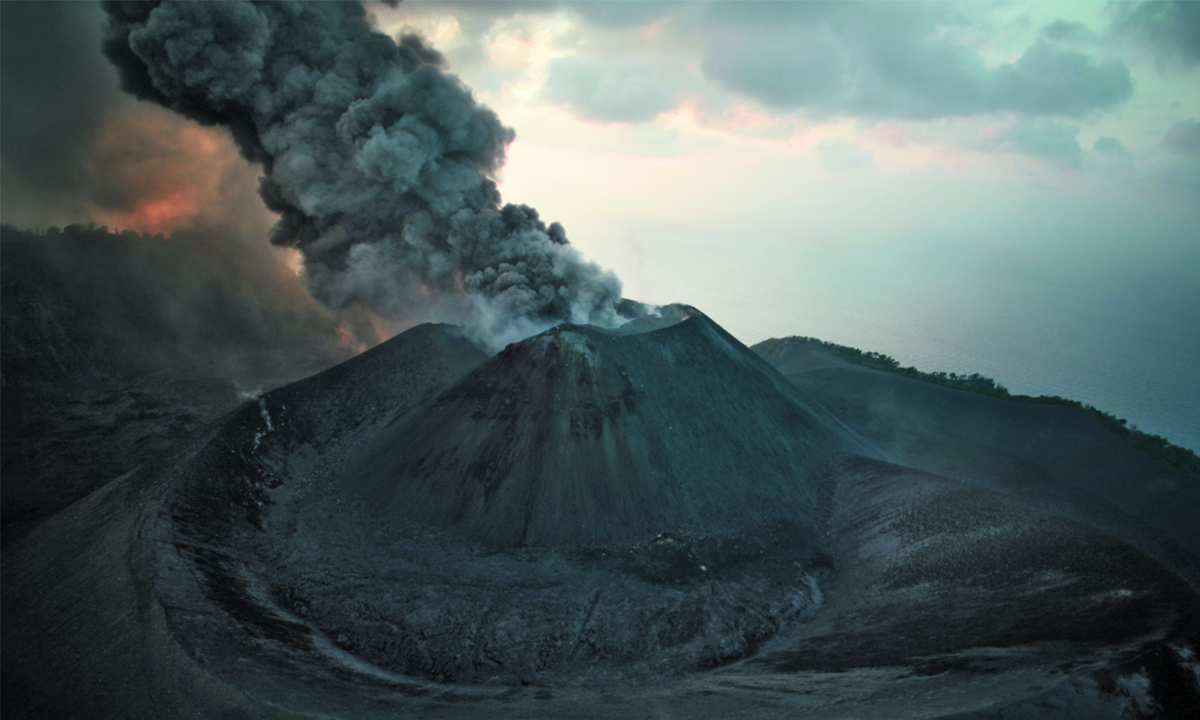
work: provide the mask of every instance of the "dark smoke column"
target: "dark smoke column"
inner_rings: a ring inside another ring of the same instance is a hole
[[[557,223],[547,226],[530,206],[503,204],[493,178],[514,135],[490,109],[479,105],[458,78],[443,72],[443,57],[415,36],[403,36],[398,43],[371,28],[359,3],[180,2],[146,3],[109,2],[104,54],[119,68],[124,89],[204,124],[228,126],[245,157],[264,166],[259,193],[270,209],[281,214],[270,240],[302,250],[312,295],[333,308],[358,302],[386,316],[448,319],[472,324],[486,334],[514,339],[560,321],[614,325],[621,286],[614,274],[580,258]]]

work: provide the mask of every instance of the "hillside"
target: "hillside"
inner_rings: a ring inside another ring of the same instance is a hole
[[[1191,510],[1200,502],[1200,485],[1195,478],[1148,455],[1079,404],[1008,397],[990,380],[973,377],[959,379],[907,370],[898,373],[890,359],[806,338],[788,338],[757,343],[753,348],[794,383],[811,393],[841,420],[888,452],[897,462],[945,476],[1023,491],[1084,493],[1101,499],[1116,509],[1168,530],[1172,538],[1194,551],[1200,551],[1200,529]]]

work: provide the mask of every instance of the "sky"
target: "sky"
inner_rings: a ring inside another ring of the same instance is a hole
[[[1105,398],[1101,387],[1129,374],[1135,359],[1080,370],[1081,355],[1126,354],[1166,343],[1170,360],[1153,370],[1160,385],[1195,348],[1179,337],[1200,324],[1200,241],[1200,3],[530,2],[406,2],[367,5],[379,29],[392,36],[415,31],[444,56],[448,68],[516,134],[496,178],[505,201],[533,205],[545,220],[561,222],[572,245],[620,277],[625,296],[651,303],[686,302],[697,306],[746,343],[797,333],[884,352],[927,369],[984,372],[1019,390]],[[93,3],[3,3],[1,210],[4,222],[27,228],[86,222],[153,233],[194,233],[235,247],[277,283],[302,282],[295,252],[270,247],[265,239],[275,218],[257,196],[259,169],[242,158],[224,129],[204,127],[119,91],[116,74],[99,52],[101,12]],[[1020,364],[1052,369],[1021,376]]]
[[[413,28],[430,39],[478,96],[518,131],[500,185],[506,198],[529,203],[565,225],[572,242],[619,273],[628,295],[654,302],[686,300],[710,311],[749,342],[781,332],[758,307],[775,302],[804,265],[836,263],[840,254],[944,255],[976,246],[996,255],[1023,255],[1042,263],[1123,264],[1148,252],[1194,261],[1200,187],[1200,5],[1084,3],[593,3],[577,5],[526,3],[453,6],[413,2],[377,12],[383,29]]]

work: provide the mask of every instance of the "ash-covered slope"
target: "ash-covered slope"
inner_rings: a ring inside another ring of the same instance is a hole
[[[385,514],[413,521],[453,526],[480,541],[497,546],[636,542],[665,531],[716,534],[782,518],[807,527],[818,523],[822,500],[829,497],[830,462],[846,452],[872,452],[824,409],[785,382],[770,367],[701,313],[693,310],[687,319],[657,331],[620,335],[591,326],[565,325],[504,349],[418,411],[380,433],[346,475],[346,482]]]
[[[270,393],[230,414],[169,471],[147,469],[120,479],[53,518],[4,556],[5,717],[77,717],[84,706],[96,717],[291,717],[387,718],[568,717],[583,719],[937,717],[1006,706],[1113,661],[1136,662],[1148,642],[1169,648],[1196,617],[1196,595],[1169,557],[1148,555],[1119,535],[1057,514],[1015,487],[1005,494],[884,462],[821,407],[698,312],[677,306],[659,318],[644,316],[618,333],[566,325],[486,358],[451,326],[419,326],[337,368]]]
[[[1200,482],[1143,454],[1079,408],[1017,401],[970,393],[845,362],[817,344],[788,338],[765,341],[752,347],[796,385],[901,464],[954,479],[1047,499],[1053,494],[1076,499],[1090,497],[1155,527],[1191,553],[1200,553]]]
[[[963,482],[958,492],[980,492],[969,485],[995,490],[1051,514],[1100,531],[1101,536],[1086,543],[1091,554],[1107,546],[1115,579],[1104,581],[1120,588],[1138,587],[1128,576],[1149,569],[1149,564],[1112,546],[1114,537],[1166,565],[1195,586],[1200,582],[1200,487],[1194,479],[1143,454],[1078,408],[1023,402],[970,393],[845,362],[828,349],[797,337],[765,341],[752,348],[793,382],[903,465]],[[1158,643],[1018,703],[962,715],[961,720],[1081,718],[1169,718],[1194,716],[1200,704],[1195,647],[1200,646],[1200,626],[1195,621],[1168,642]],[[1143,606],[1120,620],[1103,619],[1098,606],[1080,622],[1060,622],[1049,632],[1045,627],[1054,610],[1034,603],[1037,616],[1012,623],[1043,637],[1063,630],[1096,640],[1112,626],[1127,627],[1165,617],[1163,610]],[[1010,604],[988,611],[987,624],[1023,607]],[[1020,571],[1015,564],[1003,576],[1016,590]],[[1055,544],[1046,534],[1037,550],[1048,555]],[[977,573],[993,559],[975,551]],[[954,626],[939,608],[939,624],[945,630]],[[871,486],[874,498],[886,497]]]

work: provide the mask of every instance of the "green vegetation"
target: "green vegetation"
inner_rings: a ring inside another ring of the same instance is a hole
[[[780,341],[766,341],[781,343],[776,352],[782,352],[783,342],[792,341],[813,343],[831,351],[847,362],[951,388],[1015,401],[1068,406],[1082,409],[1112,432],[1123,438],[1138,450],[1155,459],[1192,476],[1200,478],[1200,456],[1191,450],[1171,443],[1165,438],[1142,431],[1125,420],[1086,404],[1057,396],[1039,396],[1015,395],[1002,385],[977,373],[966,375],[942,372],[923,372],[911,366],[903,368],[894,358],[877,352],[869,352],[809,337],[795,337]],[[766,346],[762,355],[768,358],[776,347]]]

